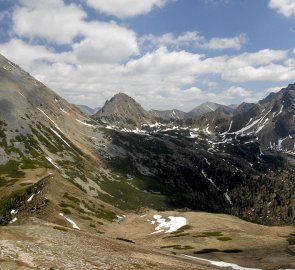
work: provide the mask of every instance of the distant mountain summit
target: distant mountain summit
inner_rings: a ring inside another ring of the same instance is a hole
[[[106,102],[102,109],[97,112],[93,117],[98,118],[104,122],[117,126],[122,127],[126,127],[131,128],[139,126],[143,124],[146,124],[152,121],[154,117],[152,115],[142,108],[142,106],[129,96],[123,93],[118,93],[112,98]]]
[[[87,115],[93,115],[98,112],[101,108],[98,107],[93,109],[93,108],[90,107],[86,105],[74,105],[77,107],[84,113]]]
[[[258,106],[257,104],[253,103],[246,103],[245,102],[241,103],[234,111],[234,114],[238,114],[246,112],[250,110],[256,106]]]
[[[289,86],[281,90],[277,93],[271,93],[257,104],[241,104],[234,114],[232,125],[230,132],[237,134],[250,135],[254,135],[259,138],[261,145],[266,149],[290,153],[294,153],[295,131],[295,121],[294,117],[295,113],[295,84],[289,84]]]
[[[237,107],[236,105],[230,105],[228,106],[211,102],[207,102],[200,105],[194,108],[194,109],[187,113],[177,109],[167,110],[153,110],[147,111],[143,109],[141,105],[134,100],[134,99],[123,93],[117,93],[114,97],[107,101],[103,107],[93,117],[100,119],[104,122],[118,127],[138,127],[144,124],[162,120],[167,121],[173,121],[191,119],[197,118],[205,114],[212,112],[218,111],[222,111],[227,113],[232,114]]]
[[[150,113],[157,118],[160,118],[166,120],[181,120],[186,118],[187,116],[187,114],[185,112],[175,109],[171,110],[167,110],[163,111],[159,110],[150,110],[149,113]]]
[[[206,102],[196,107],[189,112],[187,114],[187,118],[192,118],[194,117],[203,115],[203,114],[215,111],[219,108],[223,108],[226,111],[232,113],[234,110],[235,109],[235,105],[232,105],[228,106],[216,103],[210,102]]]

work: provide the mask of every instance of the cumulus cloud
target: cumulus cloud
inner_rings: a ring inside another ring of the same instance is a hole
[[[222,76],[223,79],[234,82],[258,81],[289,81],[294,79],[295,74],[295,70],[292,68],[286,67],[282,65],[277,65],[271,64],[266,66],[256,67],[248,66],[242,67],[236,70],[226,71]]]
[[[92,7],[101,12],[109,15],[113,15],[119,18],[133,17],[135,16],[149,13],[152,9],[156,8],[160,8],[167,4],[170,0],[139,0],[141,1],[135,0],[86,0],[87,4]]]
[[[156,46],[172,46],[177,47],[190,46],[194,44],[195,42],[199,41],[203,41],[204,38],[196,31],[189,31],[177,36],[176,36],[172,33],[166,33],[160,36],[158,36],[151,34],[145,35],[140,38],[140,43],[147,46],[151,45]]]
[[[97,22],[90,22],[83,25],[83,35],[86,37],[79,42],[73,45],[74,52],[79,61],[84,62],[90,63],[109,62],[119,62],[129,58],[129,57],[133,55],[137,55],[139,52],[136,35],[133,31],[120,26],[115,23]]]
[[[240,35],[230,38],[213,38],[206,42],[198,44],[197,42],[196,47],[198,47],[212,50],[216,50],[233,49],[240,50],[245,43],[246,43],[248,39],[246,34],[240,34]]]
[[[68,53],[63,53],[57,54],[53,51],[51,51],[44,46],[38,45],[30,45],[19,39],[12,39],[6,43],[0,44],[0,52],[12,61],[16,63],[26,70],[32,70],[34,65],[38,62],[42,62],[43,61],[49,63],[53,63],[57,61],[67,62],[74,58]]]
[[[170,52],[166,47],[162,47],[157,50],[146,54],[140,58],[130,61],[125,65],[124,70],[124,74],[128,76],[133,76],[139,80],[145,78],[148,82],[150,79],[157,80],[159,84],[170,82],[168,83],[174,84],[176,83],[189,84],[194,82],[198,73],[202,72],[202,55],[197,54],[193,54],[185,51],[174,51]]]
[[[233,98],[234,96],[238,96],[243,98],[248,97],[252,95],[252,91],[247,90],[241,87],[231,87],[225,91],[226,96]]]
[[[53,0],[49,2],[34,0],[20,0],[20,4],[14,8],[12,16],[13,38],[7,42],[0,44],[0,52],[19,65],[73,103],[84,103],[94,107],[103,105],[104,101],[118,92],[125,92],[135,98],[147,108],[164,109],[178,108],[186,111],[207,100],[218,102],[230,103],[242,101],[256,101],[265,95],[265,91],[256,92],[242,87],[242,82],[271,81],[280,81],[293,80],[295,73],[294,55],[289,58],[289,51],[267,49],[249,53],[237,53],[233,55],[220,54],[215,57],[209,57],[203,54],[186,51],[186,46],[215,50],[228,49],[240,49],[246,41],[247,37],[243,34],[230,38],[217,38],[207,39],[196,31],[186,32],[178,36],[168,33],[161,36],[147,35],[139,39],[134,31],[113,21],[108,22],[95,20],[89,21],[85,10],[77,4],[66,4],[61,0]],[[151,8],[160,7],[169,1],[152,1],[136,0],[139,6],[149,4]],[[63,51],[58,50],[62,44]],[[147,43],[152,46],[146,48]],[[67,21],[62,20],[66,17]]]
[[[251,53],[243,53],[239,55],[230,57],[225,56],[221,57],[209,58],[203,62],[208,66],[208,69],[213,66],[215,74],[220,74],[222,79],[233,82],[261,81],[286,81],[292,79],[294,76],[294,69],[285,65],[276,63],[288,58],[288,51],[279,50],[275,50],[265,49],[257,52]]]
[[[169,46],[173,47],[178,48],[186,46],[192,46],[196,48],[199,48],[211,50],[220,50],[231,49],[240,50],[244,44],[246,44],[248,38],[246,34],[242,34],[229,38],[219,38],[215,37],[208,40],[197,31],[189,31],[177,36],[172,33],[167,33],[161,36],[156,36],[151,34],[142,36],[140,39],[141,44],[148,46],[146,47],[151,47],[148,45],[159,46]]]
[[[87,15],[81,8],[74,4],[67,5],[61,0],[42,1],[36,0],[20,0],[20,5],[15,10],[12,17],[13,23],[13,29],[16,34],[20,36],[30,38],[32,39],[37,37],[60,44],[70,44],[75,37],[80,34],[83,20]]]
[[[295,78],[295,69],[274,62],[283,60],[289,55],[284,51],[265,50],[254,53],[245,53],[230,57],[226,56],[207,58],[203,55],[191,53],[186,51],[171,51],[165,47],[149,52],[123,63],[106,61],[99,59],[95,62],[80,57],[75,48],[65,53],[61,53],[50,50],[44,46],[28,44],[18,39],[14,39],[7,43],[0,45],[0,52],[23,67],[40,80],[54,89],[73,103],[85,103],[94,107],[103,105],[104,101],[119,91],[125,92],[137,99],[147,108],[163,109],[176,108],[187,110],[206,100],[217,102],[231,103],[244,100],[251,102],[261,99],[266,92],[256,93],[238,86],[230,87],[222,91],[222,87],[217,89],[206,86],[205,90],[194,85],[200,85],[204,81],[208,81],[216,87],[215,83],[205,77],[219,76],[230,82],[243,81],[254,81],[258,80],[277,81]]]
[[[48,43],[59,44],[68,44],[75,52],[75,57],[82,62],[111,62],[122,61],[133,55],[137,55],[139,51],[136,34],[131,30],[124,27],[120,26],[114,22],[98,22],[100,21],[89,22],[85,20],[86,14],[82,8],[74,4],[67,5],[61,0],[44,1],[34,0],[20,0],[21,5],[14,9],[13,18],[13,30],[18,36],[28,38],[32,40],[37,39],[43,39]],[[75,42],[77,36],[79,41]]]
[[[269,2],[269,6],[270,8],[275,10],[280,14],[286,17],[290,17],[295,16],[295,2],[292,0],[270,0]]]

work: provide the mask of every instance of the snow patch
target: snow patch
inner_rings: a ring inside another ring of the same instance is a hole
[[[27,202],[31,202],[35,195],[36,194],[32,194],[27,200]]]
[[[233,204],[229,195],[228,196],[228,192],[227,192],[225,193],[224,194],[224,195],[226,199],[229,203],[230,204],[232,205]]]
[[[11,224],[16,222],[17,221],[17,217],[14,217],[9,223]]]
[[[113,126],[109,126],[109,125],[105,127],[108,129],[115,129],[117,127]]]
[[[250,124],[253,119],[252,117],[251,117],[246,125],[246,126]]]
[[[52,158],[48,157],[45,158],[52,164],[52,165],[58,169],[60,168],[53,162]]]
[[[280,109],[280,110],[276,116],[276,117],[282,113],[283,111],[284,105],[283,104],[281,108]]]
[[[125,128],[120,130],[123,132],[125,132],[139,134],[146,134],[146,131],[142,130],[138,128],[137,128],[133,130],[130,130]]]
[[[214,186],[216,187],[215,183],[214,182],[210,177],[209,179],[203,170],[201,170],[201,172],[206,179]]]
[[[209,260],[201,258],[188,255],[182,254],[184,256],[192,259],[204,261],[208,262],[212,265],[217,266],[223,268],[227,268],[229,267],[235,270],[261,270],[263,269],[254,268],[250,268],[242,267],[236,264],[224,262],[222,261],[217,261]]]
[[[76,229],[80,230],[80,229],[75,222],[70,219],[66,217],[65,217],[63,213],[59,213],[59,215],[63,217],[70,223],[71,223],[73,228]]]
[[[206,105],[211,111],[215,111],[213,108],[208,105]]]
[[[257,124],[261,122],[270,112],[271,111],[267,112],[263,117],[261,117],[250,124],[247,125],[243,128],[237,131],[232,133],[232,134],[236,134],[243,133],[243,132],[248,130],[253,127]]]
[[[17,214],[18,211],[13,209],[13,210],[10,211],[10,214],[13,215]]]
[[[150,234],[151,235],[157,234],[165,231],[163,230],[160,230],[156,231]]]
[[[54,125],[56,128],[57,129],[62,133],[64,133],[62,131],[58,126],[45,112],[39,108],[37,109],[44,114]]]
[[[210,166],[211,164],[205,156],[204,158],[206,162],[206,164]]]
[[[255,132],[255,134],[259,133],[264,127],[266,125],[263,125],[259,127]]]
[[[192,132],[190,132],[190,134],[189,138],[195,138],[199,137],[199,134],[196,134]]]
[[[168,229],[165,233],[171,233],[176,231],[187,224],[187,219],[183,217],[179,217],[169,216],[168,219],[170,220],[167,220],[160,215],[154,215],[154,218],[159,225],[155,228],[155,232],[151,234],[159,233],[160,230],[165,231],[163,230]]]
[[[78,122],[86,126],[93,127],[93,125],[89,124],[78,119],[76,119]]]
[[[57,133],[59,132],[57,132],[52,128],[50,128],[53,133],[54,131],[54,134],[60,138],[67,146],[72,147]]]
[[[67,114],[70,114],[62,108],[60,108],[61,111]]]

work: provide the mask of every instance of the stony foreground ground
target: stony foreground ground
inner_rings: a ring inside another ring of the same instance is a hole
[[[167,253],[161,251],[148,248],[106,237],[93,235],[82,232],[69,229],[66,231],[55,229],[50,225],[34,224],[36,225],[25,225],[5,227],[0,228],[0,270],[27,270],[31,269],[50,270],[78,270],[85,269],[89,270],[100,269],[172,269],[212,269],[212,267],[204,264],[192,261]]]

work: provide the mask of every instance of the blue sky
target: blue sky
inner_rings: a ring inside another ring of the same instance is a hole
[[[295,0],[50,0],[46,1],[34,0],[0,0],[0,53],[18,64],[72,103],[88,105],[92,107],[100,106],[117,92],[125,92],[140,102],[145,108],[164,109],[178,108],[187,111],[207,100],[227,104],[246,102],[255,102],[266,96],[269,92],[277,91],[295,80]]]

